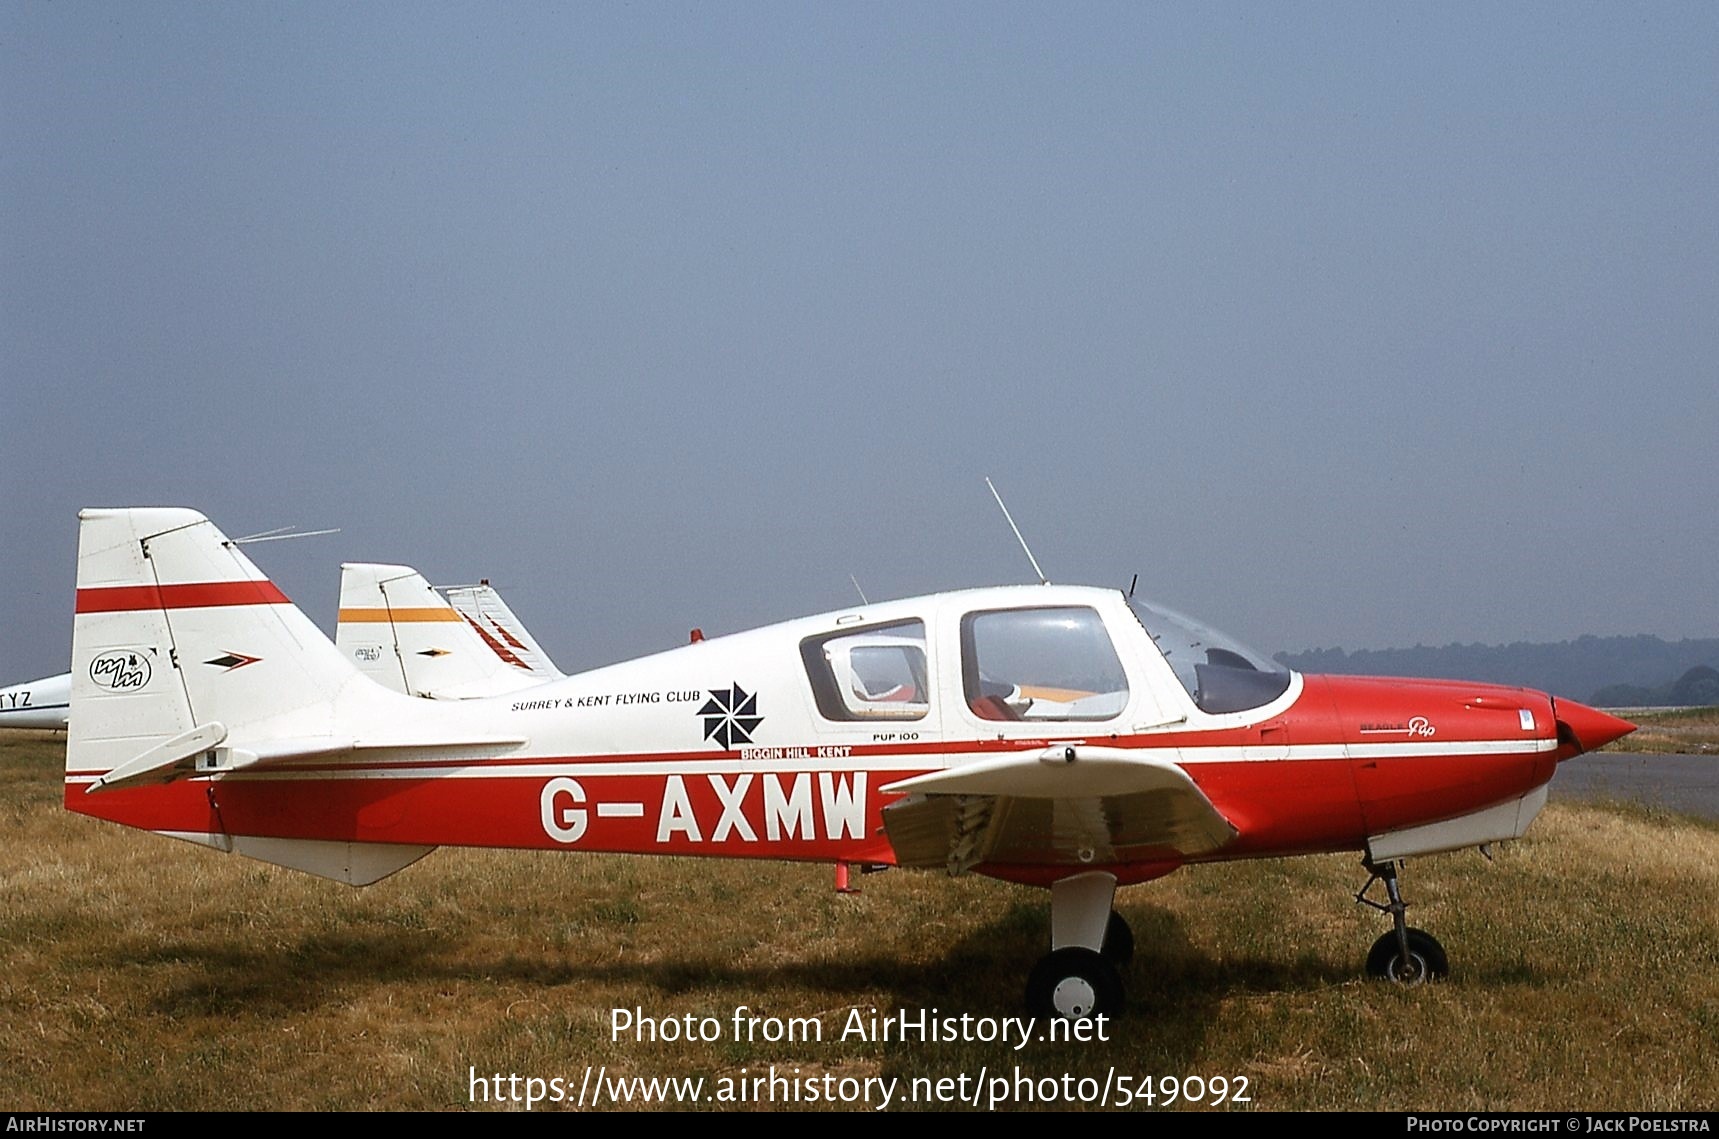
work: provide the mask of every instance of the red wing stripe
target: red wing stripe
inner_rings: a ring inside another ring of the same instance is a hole
[[[180,584],[97,587],[79,589],[76,594],[75,613],[92,613],[289,603],[289,599],[269,580]]]

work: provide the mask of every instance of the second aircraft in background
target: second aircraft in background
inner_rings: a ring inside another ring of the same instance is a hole
[[[336,644],[364,675],[392,691],[436,699],[462,699],[495,696],[563,678],[562,674],[489,583],[448,588],[445,598],[411,567],[376,563],[343,563]],[[70,695],[70,673],[0,688],[0,728],[66,730]]]

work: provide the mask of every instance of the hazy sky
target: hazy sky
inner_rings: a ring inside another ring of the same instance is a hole
[[[1030,571],[981,481],[994,476],[1052,579],[1139,588],[1268,650],[1636,634],[1719,636],[1719,5],[559,5],[35,3],[0,4],[0,491],[0,683],[66,668],[79,507],[192,505],[235,536],[288,524],[343,527],[337,536],[251,547],[253,558],[328,628],[342,560],[407,561],[443,585],[490,577],[567,670],[852,601],[851,572],[873,599],[1026,578]]]

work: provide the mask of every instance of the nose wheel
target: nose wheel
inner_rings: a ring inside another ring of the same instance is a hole
[[[1422,930],[1408,926],[1405,917],[1407,906],[1401,895],[1395,861],[1379,865],[1369,862],[1364,864],[1370,875],[1368,882],[1356,896],[1357,902],[1391,915],[1394,929],[1374,942],[1366,961],[1366,972],[1369,977],[1411,986],[1446,977],[1449,972],[1448,958],[1442,945],[1431,935]],[[1367,896],[1375,882],[1383,882],[1388,901],[1381,903]]]
[[[1412,986],[1447,976],[1449,969],[1444,949],[1438,941],[1425,931],[1411,927],[1404,930],[1408,945],[1406,955],[1395,931],[1384,934],[1374,943],[1367,957],[1366,970],[1369,977]]]

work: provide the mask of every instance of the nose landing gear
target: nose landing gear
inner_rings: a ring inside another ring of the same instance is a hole
[[[1356,897],[1357,902],[1391,915],[1394,928],[1375,942],[1366,959],[1366,973],[1373,978],[1410,986],[1446,977],[1449,972],[1448,960],[1442,945],[1431,935],[1422,930],[1408,926],[1405,919],[1407,904],[1403,901],[1398,883],[1397,862],[1389,861],[1381,865],[1365,861],[1370,877]],[[1383,882],[1388,901],[1381,903],[1366,896],[1375,882]]]

